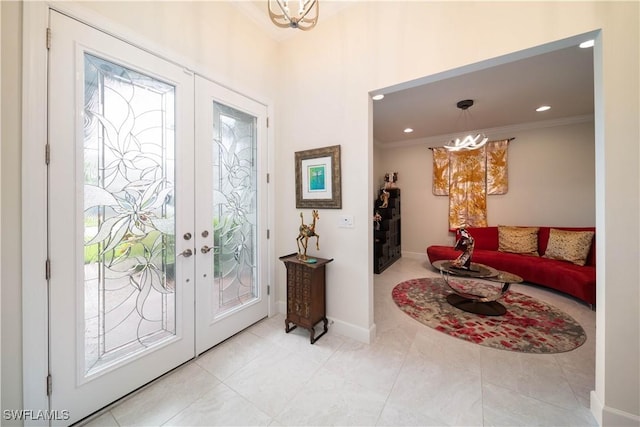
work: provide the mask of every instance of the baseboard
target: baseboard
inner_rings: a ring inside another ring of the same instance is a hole
[[[603,427],[615,426],[618,427],[640,427],[640,416],[616,409],[604,405],[594,391],[591,391],[590,399],[591,403],[591,411],[599,425]]]
[[[374,339],[376,335],[376,325],[374,324],[368,329],[357,326],[350,323],[335,319],[329,317],[329,329],[341,335],[369,345]],[[286,301],[276,301],[276,307],[279,313],[286,314]]]
[[[612,426],[619,427],[640,427],[640,416],[634,415],[629,413],[605,406],[602,415],[602,427],[608,427]]]
[[[374,339],[376,335],[376,325],[374,324],[368,329],[357,326],[350,323],[335,319],[329,319],[330,324],[329,328],[341,335],[369,345]]]
[[[412,252],[402,250],[402,256],[409,258],[416,259],[422,259],[420,260],[426,259],[426,252],[423,253],[419,252]]]
[[[596,420],[599,426],[602,426],[602,417],[604,406],[603,404],[593,389],[590,393],[590,409],[592,414]]]

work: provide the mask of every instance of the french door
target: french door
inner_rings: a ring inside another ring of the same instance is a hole
[[[52,381],[49,409],[69,412],[67,423],[77,421],[193,357],[267,315],[268,307],[264,266],[265,248],[266,191],[260,191],[258,176],[265,171],[265,106],[222,88],[174,64],[52,10],[49,22],[53,33],[49,64],[49,119],[48,220],[50,272],[49,291],[49,369]]]
[[[259,191],[259,176],[266,177],[266,152],[259,142],[266,141],[266,107],[254,101],[202,78],[196,78],[196,131],[195,164],[196,188],[202,186],[208,190],[196,191],[195,201],[196,257],[196,350],[198,354],[266,316],[268,309],[266,280],[267,252],[266,247],[267,191]]]

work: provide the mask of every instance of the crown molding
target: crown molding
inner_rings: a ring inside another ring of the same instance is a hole
[[[542,121],[529,122],[504,126],[474,130],[474,132],[483,133],[491,138],[491,135],[514,133],[527,130],[548,128],[552,127],[569,125],[594,121],[594,114],[583,115]],[[374,145],[379,148],[384,149],[400,148],[418,145],[427,145],[430,147],[441,147],[445,142],[453,139],[460,134],[460,132],[448,134],[438,135],[429,137],[412,139],[384,143],[374,140]]]

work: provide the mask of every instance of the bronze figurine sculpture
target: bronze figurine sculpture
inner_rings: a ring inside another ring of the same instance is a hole
[[[307,258],[307,254],[308,238],[316,236],[316,249],[319,250],[319,235],[315,231],[316,223],[319,218],[319,214],[317,210],[312,210],[312,216],[313,220],[311,225],[304,224],[303,213],[300,213],[301,220],[301,224],[299,228],[299,234],[296,239],[298,247],[298,254],[297,258],[302,261],[311,262],[315,260]],[[302,245],[303,251],[301,251],[301,243]]]

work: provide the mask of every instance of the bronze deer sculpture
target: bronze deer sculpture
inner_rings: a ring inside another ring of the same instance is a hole
[[[307,254],[308,238],[316,236],[316,249],[319,250],[319,235],[315,233],[316,222],[319,218],[319,214],[317,210],[312,210],[312,216],[313,220],[311,225],[304,224],[303,213],[300,213],[301,220],[301,224],[299,228],[299,234],[296,240],[298,247],[298,259],[303,260],[307,260]],[[303,252],[301,253],[300,243],[302,244]]]

